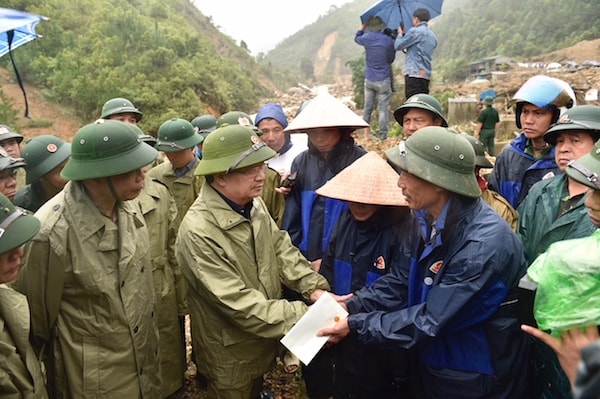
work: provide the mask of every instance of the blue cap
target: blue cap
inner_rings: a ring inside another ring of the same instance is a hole
[[[258,126],[261,121],[266,118],[270,118],[274,119],[278,122],[285,128],[288,126],[288,122],[285,113],[280,105],[275,103],[267,103],[259,110],[255,118],[255,125]]]

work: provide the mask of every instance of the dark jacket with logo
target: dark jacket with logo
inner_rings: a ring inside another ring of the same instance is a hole
[[[378,278],[388,272],[397,248],[400,243],[413,237],[411,233],[416,225],[414,217],[406,207],[388,207],[382,206],[371,218],[363,222],[357,221],[352,215],[349,209],[344,212],[338,221],[332,233],[326,253],[322,260],[320,272],[326,277],[332,287],[335,294],[344,295],[370,285]]]
[[[561,173],[554,160],[554,153],[555,149],[553,148],[540,159],[536,160],[533,156],[525,152],[527,143],[527,139],[523,133],[508,144],[497,157],[494,168],[490,176],[488,185],[489,189],[497,192],[505,198],[516,209],[528,193],[530,188],[537,182],[548,175],[552,176]]]
[[[391,343],[404,348],[414,348],[418,358],[418,368],[414,375],[421,390],[420,397],[433,398],[522,398],[526,393],[527,340],[519,326],[516,291],[519,279],[525,274],[526,266],[522,248],[516,235],[498,215],[480,199],[452,196],[436,224],[437,233],[430,239],[423,239],[419,248],[414,251],[411,261],[393,265],[391,272],[380,278],[369,287],[358,292],[347,304],[350,314],[348,321],[350,329],[357,334],[362,342]],[[421,211],[416,211],[422,229],[413,233],[430,238],[430,217]]]
[[[298,171],[295,184],[287,198],[281,228],[289,233],[293,242],[310,261],[322,258],[332,230],[342,212],[347,208],[347,204],[343,201],[317,195],[315,191],[343,169],[367,152],[364,149],[355,145],[353,139],[349,137],[340,141],[331,151],[326,160],[309,141],[309,149],[296,157],[292,164],[291,173]]]

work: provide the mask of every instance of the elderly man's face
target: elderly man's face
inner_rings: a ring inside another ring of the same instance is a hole
[[[417,108],[413,108],[406,113],[403,118],[403,130],[404,138],[407,139],[415,133],[418,129],[429,126],[441,126],[441,120],[435,118],[433,114],[426,110]]]
[[[21,259],[24,253],[23,247],[18,247],[1,254],[0,255],[0,283],[8,283],[12,281],[17,277],[20,267],[21,263]]]
[[[588,131],[582,130],[578,130],[576,131],[566,131],[558,136],[555,147],[555,161],[560,170],[564,172],[569,161],[577,159],[591,151],[595,143]]]
[[[266,177],[267,167],[266,163],[261,163],[247,167],[235,170],[229,173],[218,175],[216,179],[217,189],[227,198],[240,206],[244,206],[255,198],[261,195]]]
[[[431,213],[433,209],[436,209],[442,197],[439,194],[439,188],[433,184],[426,181],[403,170],[399,177],[398,185],[402,190],[409,207],[413,210],[417,210],[424,209]]]

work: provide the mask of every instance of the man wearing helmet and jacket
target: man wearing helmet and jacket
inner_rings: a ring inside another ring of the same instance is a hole
[[[345,302],[350,315],[330,328],[322,329],[318,335],[330,335],[329,342],[336,343],[351,332],[362,342],[394,345],[415,351],[417,368],[410,371],[417,391],[413,397],[426,398],[523,398],[526,390],[528,340],[519,327],[517,289],[519,279],[525,274],[526,266],[521,246],[516,235],[497,213],[481,200],[481,193],[474,175],[474,151],[470,144],[460,135],[441,127],[426,127],[418,131],[408,140],[385,152],[389,162],[401,172],[398,182],[410,207],[419,221],[417,229],[408,233],[421,238],[417,248],[398,248],[406,259],[392,266],[392,270]]]
[[[71,158],[61,173],[69,181],[63,190],[40,208],[36,214],[42,224],[41,230],[26,248],[24,266],[14,286],[27,296],[30,304],[33,342],[44,351],[48,373],[49,395],[54,398],[110,397],[131,398],[162,398],[156,307],[147,230],[138,203],[134,201],[144,186],[145,166],[154,160],[157,152],[138,138],[139,128],[117,121],[102,120],[82,127],[73,138]]]
[[[23,158],[27,164],[25,168],[27,172],[26,177],[27,186],[18,191],[14,201],[16,205],[34,212],[38,210],[43,204],[63,189],[67,181],[59,175],[67,162],[71,154],[71,143],[66,143],[60,138],[50,135],[41,135],[28,140],[22,151]]]
[[[21,154],[20,145],[24,138],[23,136],[12,129],[8,126],[0,124],[0,147],[6,151],[7,156],[17,159],[21,159]],[[22,168],[15,169],[16,189],[17,191],[26,185],[26,171]]]
[[[210,133],[216,129],[217,122],[217,118],[210,114],[205,114],[196,117],[191,121],[192,127],[193,125],[195,131],[205,139]],[[202,159],[202,141],[196,147],[195,152],[198,159]]]
[[[131,101],[125,98],[114,98],[109,100],[103,105],[100,118],[105,119],[118,120],[125,123],[136,124],[141,120],[143,115],[140,110],[133,105]]]
[[[203,137],[195,132],[193,125],[188,121],[178,118],[174,118],[164,122],[159,128],[158,135],[158,140],[155,147],[158,151],[163,151],[170,162],[165,162],[151,169],[148,173],[150,177],[159,180],[169,187],[175,198],[177,208],[180,212],[180,218],[184,215],[187,210],[186,201],[191,190],[194,170],[198,162],[198,158],[194,152],[197,144],[203,141]]]
[[[441,105],[436,98],[427,94],[415,94],[409,98],[399,107],[394,112],[394,117],[403,129],[403,135],[405,140],[409,138],[415,132],[419,129],[428,126],[439,126],[448,127],[448,123],[444,117]]]
[[[24,167],[26,164],[23,158],[14,158],[8,154],[1,146],[0,149],[0,193],[4,194],[10,201],[13,201],[17,192],[17,171]]]
[[[489,178],[489,187],[507,199],[513,207],[517,208],[528,193],[532,185],[541,180],[558,174],[559,170],[554,160],[554,148],[544,141],[543,136],[550,126],[558,120],[562,107],[569,108],[574,105],[575,97],[572,90],[568,84],[562,80],[542,75],[538,75],[531,78],[517,91],[512,100],[516,107],[516,124],[518,128],[522,129],[522,133],[504,148],[496,159],[494,168]]]
[[[200,371],[208,378],[208,398],[256,398],[262,387],[264,373],[271,370],[280,351],[279,341],[308,309],[302,301],[293,302],[282,299],[281,282],[299,292],[307,300],[316,300],[329,286],[324,278],[313,271],[309,263],[292,244],[288,234],[280,229],[271,217],[260,195],[265,181],[266,160],[276,155],[250,128],[238,125],[224,125],[207,136],[203,149],[204,153],[195,173],[207,177],[198,197],[183,219],[177,238],[177,256],[188,284],[188,298],[194,335],[194,349],[199,359],[197,363]]]

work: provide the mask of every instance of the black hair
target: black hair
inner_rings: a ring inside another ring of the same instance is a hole
[[[429,21],[431,17],[430,14],[429,10],[425,8],[419,8],[414,11],[413,16],[414,17],[418,18],[420,22],[425,22]]]

